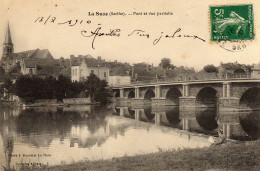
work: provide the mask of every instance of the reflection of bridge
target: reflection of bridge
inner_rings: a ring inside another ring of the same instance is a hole
[[[237,112],[227,111],[217,114],[215,109],[211,108],[198,108],[195,110],[178,110],[178,107],[174,106],[168,106],[164,107],[158,106],[152,106],[150,109],[144,106],[134,107],[133,106],[129,107],[122,106],[115,108],[114,114],[119,115],[122,117],[129,118],[139,121],[153,123],[156,125],[160,125],[167,126],[190,132],[202,133],[204,134],[217,135],[217,128],[222,129],[224,134],[227,138],[232,138],[236,139],[245,138],[249,136],[252,138],[256,138],[260,136],[259,129],[260,114],[259,111],[251,111]]]
[[[142,104],[148,102],[152,103],[154,105],[180,105],[181,108],[186,107],[217,107],[217,106],[221,109],[226,109],[233,108],[231,109],[246,108],[253,108],[259,106],[260,102],[260,79],[246,78],[241,78],[237,79],[235,78],[233,79],[220,79],[204,80],[186,81],[164,82],[155,82],[134,84],[115,87],[113,87],[114,95],[115,97],[119,98],[120,103],[128,103],[130,98],[131,104]]]

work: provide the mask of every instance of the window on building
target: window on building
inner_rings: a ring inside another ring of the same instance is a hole
[[[94,74],[94,70],[91,70],[91,74]]]
[[[33,73],[33,69],[29,69],[29,73],[32,74]]]
[[[75,76],[77,76],[77,69],[75,69]]]
[[[74,76],[74,69],[72,69],[72,76]]]
[[[106,79],[107,74],[108,73],[104,72],[104,76]]]

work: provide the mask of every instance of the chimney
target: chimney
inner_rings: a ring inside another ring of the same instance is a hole
[[[97,59],[100,63],[101,60],[101,56],[98,56]]]

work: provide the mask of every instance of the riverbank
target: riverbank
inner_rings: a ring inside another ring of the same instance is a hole
[[[26,108],[27,107],[46,107],[61,106],[78,105],[96,105],[101,103],[99,102],[95,102],[93,101],[89,98],[64,98],[62,101],[58,102],[57,99],[38,99],[36,100],[32,103],[28,103],[12,101],[0,101],[0,106],[6,107],[17,106],[21,106]]]
[[[188,149],[173,151],[161,151],[156,153],[140,155],[132,157],[127,157],[115,158],[110,160],[90,161],[86,161],[78,162],[73,164],[57,166],[41,169],[44,170],[48,170],[52,171],[61,170],[71,170],[75,171],[80,170],[103,170],[107,171],[116,170],[134,170],[132,171],[141,170],[186,170],[206,170],[210,169],[231,170],[260,170],[260,140],[253,141],[232,143],[224,144],[220,146],[214,146],[197,149]]]

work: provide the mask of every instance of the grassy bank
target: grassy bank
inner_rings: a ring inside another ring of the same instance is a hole
[[[260,140],[248,142],[227,144],[220,146],[213,146],[205,148],[197,149],[187,149],[176,151],[168,151],[136,156],[134,157],[127,157],[115,158],[111,160],[105,160],[90,162],[89,161],[81,162],[76,163],[68,165],[57,166],[43,169],[44,170],[76,170],[93,170],[104,170],[108,171],[113,170],[131,170],[135,171],[140,170],[145,170],[149,171],[154,170],[205,170],[209,169],[232,170],[256,170],[260,170]]]

